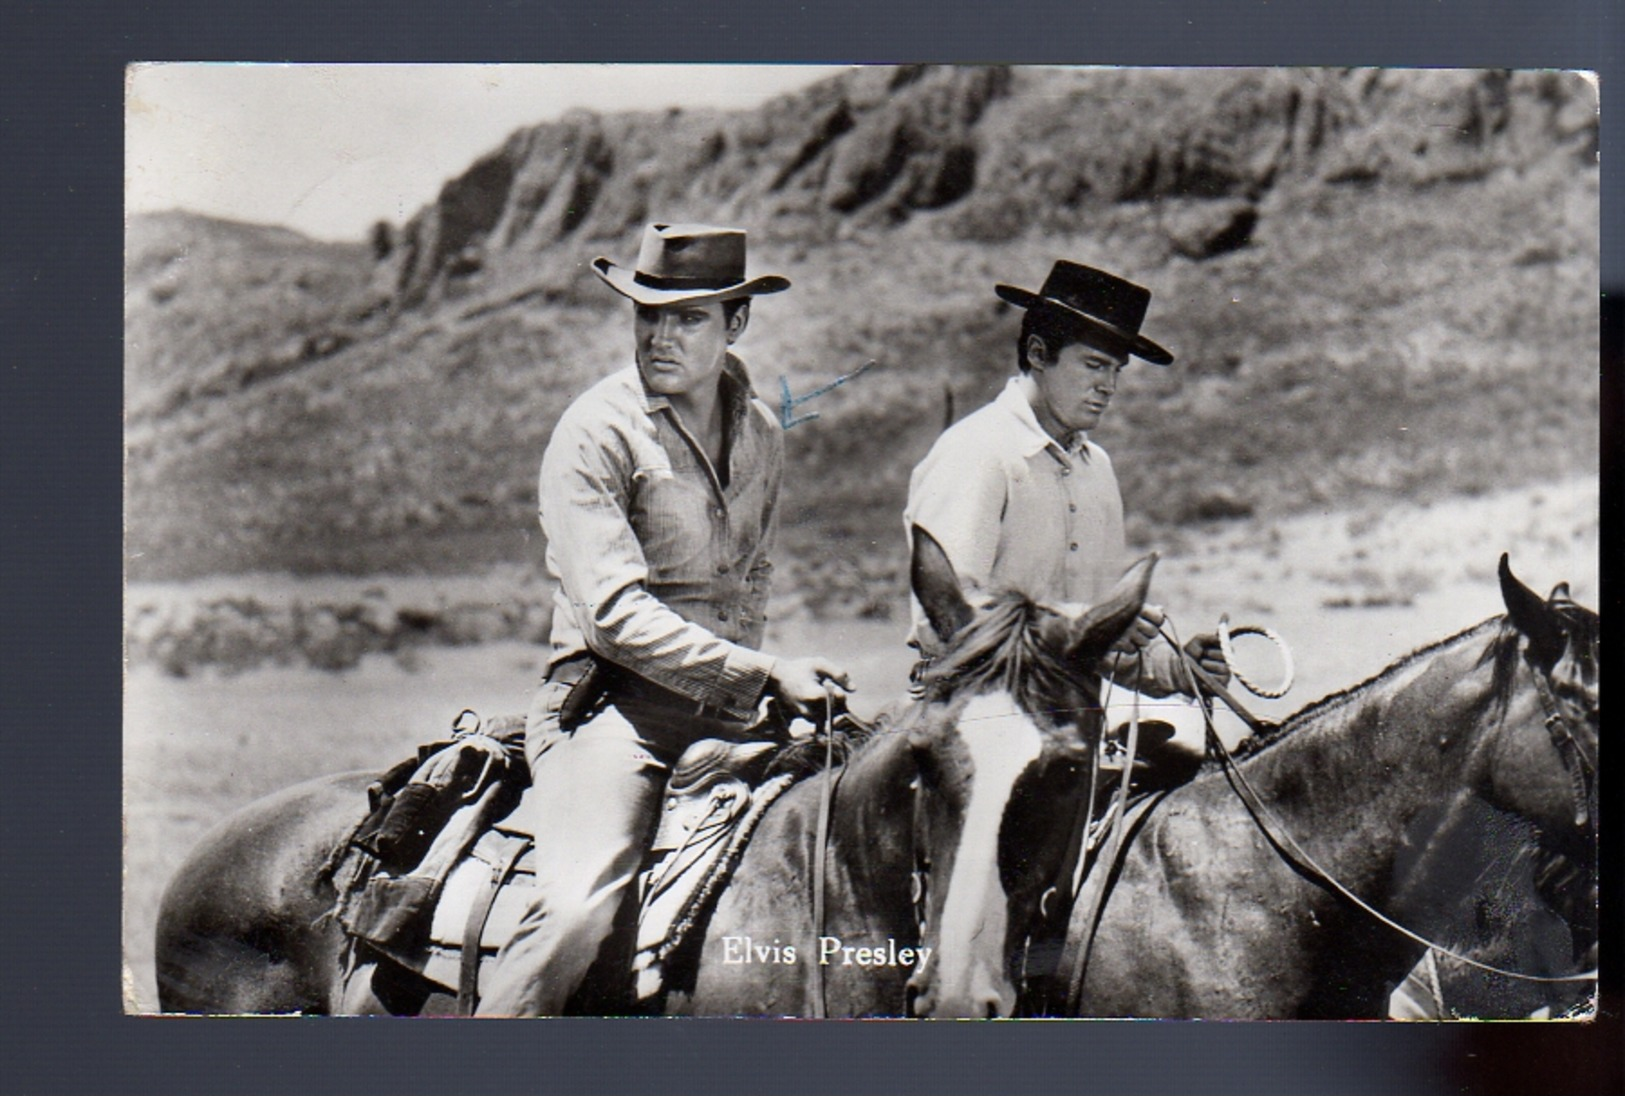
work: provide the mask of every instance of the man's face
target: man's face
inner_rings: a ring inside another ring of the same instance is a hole
[[[649,389],[656,393],[669,396],[681,396],[700,391],[707,385],[715,385],[725,362],[728,348],[742,329],[743,311],[736,314],[731,324],[725,319],[723,306],[719,301],[684,303],[662,307],[635,305],[635,336],[637,364]]]
[[[1053,352],[1047,348],[1042,359],[1029,348],[1029,361],[1038,392],[1035,409],[1042,424],[1054,433],[1092,430],[1099,424],[1115,392],[1119,374],[1127,361],[1127,354],[1105,350],[1085,342],[1072,341]]]

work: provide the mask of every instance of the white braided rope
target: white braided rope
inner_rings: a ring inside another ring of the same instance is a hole
[[[1241,684],[1256,696],[1268,699],[1282,698],[1290,689],[1294,680],[1295,668],[1290,650],[1283,639],[1272,629],[1266,626],[1249,625],[1231,629],[1227,614],[1220,617],[1217,630],[1221,650],[1232,675]],[[1232,637],[1259,636],[1272,642],[1280,652],[1283,664],[1283,673],[1280,685],[1272,688],[1262,686],[1256,683],[1245,674],[1237,662],[1232,644]]]

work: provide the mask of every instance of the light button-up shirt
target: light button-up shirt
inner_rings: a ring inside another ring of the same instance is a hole
[[[770,410],[752,395],[742,364],[730,356],[721,381],[729,434],[727,486],[664,397],[647,390],[635,366],[613,374],[583,393],[563,414],[544,453],[540,476],[540,520],[547,539],[546,565],[558,582],[551,634],[553,665],[588,650],[671,692],[734,718],[749,718],[762,696],[774,660],[758,650],[765,628],[776,505],[784,464],[782,429]]]
[[[912,474],[904,522],[911,536],[914,525],[926,529],[943,547],[967,595],[1013,589],[1048,603],[1094,604],[1110,591],[1128,565],[1121,494],[1108,454],[1079,431],[1063,445],[1041,427],[1032,406],[1037,386],[1027,375],[1012,378],[994,401],[945,430]],[[1161,696],[1180,689],[1172,646],[1157,641],[1144,650],[1145,664],[1119,656],[1107,659],[1107,675],[1124,684],[1138,683],[1146,695]],[[911,641],[926,655],[935,654],[940,644],[916,601]]]
[[[905,525],[925,528],[943,546],[963,587],[988,593],[1014,588],[1038,600],[1092,604],[1111,588],[1127,564],[1121,495],[1107,452],[1079,433],[1065,448],[1040,427],[1031,404],[1034,383],[1027,376],[1013,377],[995,400],[944,431],[911,477]],[[926,626],[917,611],[917,636]]]

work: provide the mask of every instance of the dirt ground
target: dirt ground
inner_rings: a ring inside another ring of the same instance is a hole
[[[1503,550],[1524,582],[1542,592],[1567,580],[1577,601],[1597,606],[1599,487],[1589,478],[1423,506],[1337,512],[1195,530],[1164,546],[1153,593],[1183,635],[1211,629],[1223,612],[1236,624],[1268,625],[1288,641],[1296,664],[1297,684],[1283,700],[1256,702],[1259,713],[1279,717],[1325,694],[1365,679],[1415,648],[1501,611],[1494,567]],[[155,1009],[152,939],[162,888],[206,828],[262,794],[312,776],[345,769],[382,769],[446,729],[464,706],[488,715],[522,711],[540,670],[541,649],[507,643],[416,651],[409,660],[370,656],[354,669],[337,673],[277,666],[228,675],[206,670],[181,679],[144,665],[126,675],[124,730],[125,815],[124,990],[127,1011]],[[778,653],[827,653],[849,666],[859,686],[852,707],[869,714],[901,694],[911,654],[903,645],[906,614],[900,607],[890,622],[791,620],[772,629],[767,646]],[[1266,682],[1279,674],[1275,653],[1256,641],[1242,641],[1237,660]]]

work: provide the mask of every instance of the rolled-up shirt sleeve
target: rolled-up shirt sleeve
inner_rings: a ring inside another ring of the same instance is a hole
[[[1178,666],[1178,654],[1167,641],[1160,638],[1135,655],[1110,651],[1103,661],[1102,670],[1116,685],[1135,690],[1145,696],[1160,698],[1176,695],[1191,695],[1187,683]]]
[[[567,415],[560,423],[543,457],[540,478],[540,515],[553,568],[591,651],[670,691],[737,718],[749,718],[762,697],[775,661],[769,655],[727,640],[679,615],[648,590],[650,569],[629,517],[635,470],[628,447],[610,443]]]

